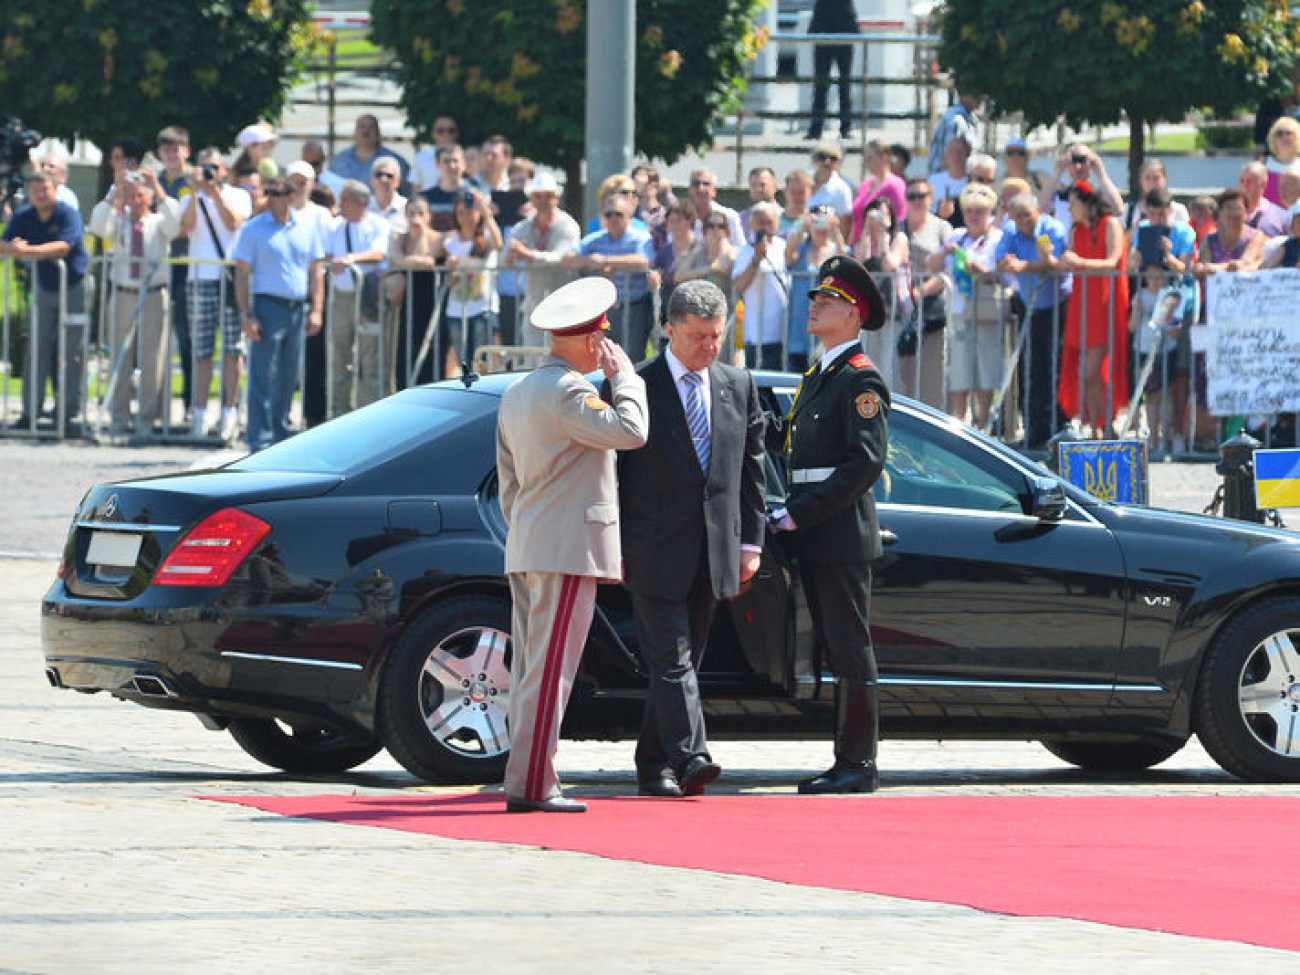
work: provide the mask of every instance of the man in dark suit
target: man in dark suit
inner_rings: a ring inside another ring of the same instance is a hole
[[[696,675],[718,600],[733,597],[758,568],[764,534],[764,423],[756,386],[745,371],[716,362],[724,335],[727,304],[722,290],[702,279],[676,287],[667,306],[669,344],[664,353],[637,369],[646,382],[650,435],[644,448],[620,452],[618,468],[625,587],[631,592],[638,639],[650,676],[643,723],[635,754],[639,794],[661,796],[697,795],[722,772],[709,753]]]
[[[884,303],[868,271],[850,257],[833,257],[819,268],[818,285],[810,293],[809,333],[819,338],[826,352],[804,377],[787,420],[789,495],[786,506],[769,516],[774,531],[794,531],[793,544],[819,646],[836,678],[835,765],[824,773],[798,783],[801,794],[874,792],[879,785],[875,761],[878,732],[877,673],[868,622],[871,563],[882,552],[872,487],[884,468],[888,448],[887,417],[891,398],[882,376],[861,349],[859,329],[878,330],[885,321]]]

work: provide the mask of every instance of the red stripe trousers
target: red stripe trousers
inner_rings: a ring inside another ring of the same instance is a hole
[[[505,774],[505,792],[508,798],[541,800],[562,794],[554,763],[561,723],[594,612],[596,578],[548,573],[511,573],[509,577],[513,604],[511,686],[508,712],[511,747]]]

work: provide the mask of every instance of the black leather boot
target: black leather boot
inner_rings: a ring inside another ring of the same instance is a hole
[[[834,794],[874,792],[880,787],[875,759],[878,736],[877,688],[875,683],[840,683],[836,685],[835,765],[820,775],[800,782],[797,790],[802,794]]]

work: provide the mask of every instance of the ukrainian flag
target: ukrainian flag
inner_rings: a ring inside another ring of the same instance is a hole
[[[1300,449],[1255,450],[1254,455],[1257,504],[1260,508],[1277,508],[1300,507]]]

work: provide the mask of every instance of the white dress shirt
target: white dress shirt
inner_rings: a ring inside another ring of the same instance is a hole
[[[688,385],[682,379],[690,371],[672,352],[671,346],[667,346],[663,354],[674,382],[674,386],[682,403],[684,413],[688,411]],[[710,434],[712,434],[711,395],[711,380],[709,369],[694,373],[701,378],[700,395],[702,399]],[[762,552],[761,546],[742,543],[741,550],[748,552]]]
[[[664,353],[665,359],[673,379],[675,388],[682,403],[684,411],[688,411],[688,386],[682,379],[689,371],[673,353],[670,347],[666,347]],[[710,431],[712,430],[711,401],[711,386],[709,373],[707,369],[701,372],[696,373],[701,379],[700,394],[702,398],[706,418]]]
[[[857,345],[860,347],[860,339],[856,338],[847,342],[841,344],[825,352],[821,358],[819,365],[822,373],[846,350],[852,346]]]

